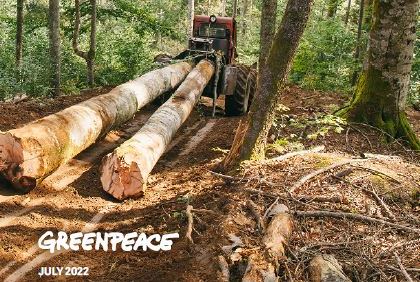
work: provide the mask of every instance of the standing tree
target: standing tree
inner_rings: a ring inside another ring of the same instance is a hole
[[[194,21],[195,5],[194,0],[188,0],[188,31],[187,36],[193,36],[193,27]]]
[[[351,0],[348,0],[347,5],[345,17],[345,20],[344,21],[346,26],[347,26],[349,19],[351,7]]]
[[[301,37],[305,28],[309,15],[312,3],[312,0],[289,0],[281,23],[275,36],[266,62],[259,71],[257,91],[255,98],[251,106],[250,113],[245,117],[241,121],[236,132],[232,147],[229,153],[224,159],[220,165],[220,169],[227,170],[238,166],[241,161],[251,159],[261,159],[265,157],[265,151],[267,136],[274,120],[276,108],[278,107],[280,100],[280,94],[284,88],[289,71]],[[262,26],[262,30],[266,29]]]
[[[90,35],[90,46],[88,52],[81,51],[78,45],[78,40],[80,32],[81,15],[80,14],[80,0],[75,0],[75,20],[73,36],[72,45],[75,54],[79,56],[85,60],[87,64],[87,78],[89,87],[94,88],[94,68],[96,49],[96,0],[90,0],[91,12]]]
[[[409,89],[410,75],[413,59],[414,45],[416,37],[416,24],[419,5],[419,0],[392,0],[386,1],[375,0],[373,7],[373,22],[370,34],[368,56],[366,65],[359,79],[356,90],[349,106],[338,112],[350,120],[369,124],[378,128],[395,138],[402,138],[408,141],[414,149],[420,149],[420,142],[410,126],[405,113],[406,100]]]
[[[242,36],[244,36],[246,35],[247,25],[247,20],[246,18],[248,11],[249,0],[243,0],[241,12],[241,30]]]
[[[355,52],[354,57],[356,61],[359,61],[360,58],[361,44],[362,29],[363,25],[364,11],[365,6],[364,4],[364,0],[360,0],[359,13],[358,24],[357,35],[356,48]],[[358,71],[354,71],[351,83],[353,87],[355,85],[357,81]]]
[[[16,28],[16,55],[15,53],[16,62],[17,76],[20,82],[21,74],[22,61],[23,39],[23,27],[24,15],[23,11],[24,5],[24,0],[17,0],[17,7]]]
[[[277,11],[277,0],[262,0],[261,20],[260,41],[259,68],[263,68],[262,67],[268,57],[273,38],[275,34],[276,23]]]
[[[233,0],[233,11],[232,16],[234,19],[237,15],[237,1],[239,0]]]
[[[327,7],[327,17],[329,18],[333,18],[336,14],[339,3],[339,0],[328,0]]]
[[[59,0],[49,0],[49,18],[48,16],[49,24],[49,35],[50,47],[51,77],[51,83],[52,95],[55,97],[59,95],[60,91],[61,62],[60,61],[60,44],[61,46],[60,37],[60,5]]]

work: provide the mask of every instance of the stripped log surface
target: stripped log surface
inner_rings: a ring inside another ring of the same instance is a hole
[[[59,166],[90,146],[100,137],[113,128],[122,124],[134,116],[138,110],[162,94],[173,89],[181,83],[194,66],[190,63],[182,62],[149,72],[134,80],[130,81],[115,88],[106,94],[98,96],[68,108],[62,111],[35,121],[20,128],[11,130],[7,132],[0,132],[0,160],[2,176],[12,183],[15,188],[25,191],[32,189],[44,178],[56,170]]]
[[[309,277],[311,282],[332,282],[330,281],[339,282],[351,282],[351,280],[345,275],[339,262],[335,258],[334,256],[330,255],[316,255],[311,261],[309,265]]]
[[[198,101],[205,87],[211,78],[214,72],[214,66],[209,60],[202,60],[188,76],[171,98],[164,104],[153,114],[145,125],[130,139],[124,143],[112,153],[104,157],[100,170],[103,189],[117,199],[121,200],[131,197],[135,198],[143,195],[148,176],[154,166],[169,144],[180,127],[190,114],[194,106]]]

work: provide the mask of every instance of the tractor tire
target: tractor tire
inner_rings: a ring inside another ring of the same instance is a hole
[[[256,85],[256,71],[244,65],[239,64],[235,65],[238,68],[236,85],[233,95],[229,95],[225,97],[225,114],[228,116],[240,116],[246,114],[248,111],[255,93]]]

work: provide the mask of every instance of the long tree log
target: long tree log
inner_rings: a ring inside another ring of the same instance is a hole
[[[25,192],[34,188],[44,178],[56,170],[59,166],[90,146],[101,136],[113,128],[122,124],[134,116],[138,110],[162,94],[173,89],[181,83],[192,69],[192,63],[182,62],[161,69],[155,70],[115,88],[107,94],[101,95],[68,108],[62,111],[35,121],[20,128],[0,133],[0,174],[16,188]]]
[[[198,101],[202,92],[214,73],[214,65],[209,61],[203,59],[188,76],[171,98],[154,113],[140,131],[118,148],[112,153],[104,157],[100,170],[103,189],[117,199],[122,200],[129,197],[138,197],[143,195],[148,176],[156,163],[167,147],[177,131],[190,114],[194,106]]]

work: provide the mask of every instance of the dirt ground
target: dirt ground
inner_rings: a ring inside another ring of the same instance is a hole
[[[255,203],[260,214],[264,215],[274,202],[287,205],[293,218],[293,231],[288,241],[286,256],[279,261],[278,273],[281,281],[309,281],[308,266],[311,258],[317,254],[331,254],[340,262],[346,275],[354,281],[404,281],[404,277],[394,255],[400,256],[402,264],[414,281],[420,280],[420,242],[419,238],[420,218],[420,177],[419,154],[404,147],[401,141],[385,142],[386,135],[366,126],[354,124],[346,125],[328,115],[345,102],[347,97],[337,98],[337,94],[307,91],[292,86],[286,91],[276,124],[270,133],[271,143],[267,158],[275,158],[262,162],[247,162],[233,180],[210,172],[230,147],[239,118],[222,117],[220,108],[216,118],[210,118],[208,101],[199,105],[173,140],[169,149],[157,164],[149,180],[146,195],[140,199],[117,202],[102,191],[98,171],[100,158],[136,132],[158,106],[151,105],[140,111],[134,119],[112,132],[50,176],[36,189],[26,195],[18,195],[5,183],[0,183],[0,279],[8,281],[40,281],[37,273],[41,266],[72,266],[89,267],[89,277],[85,280],[96,281],[222,281],[217,256],[223,256],[230,265],[230,281],[242,280],[250,255],[263,253],[262,236],[257,228],[253,214],[246,205],[251,200]],[[72,251],[50,254],[37,248],[38,237],[49,230],[72,232],[86,231],[160,234],[180,232],[170,252]],[[64,97],[48,101],[28,100],[16,104],[0,103],[0,131],[11,129],[104,92],[110,89],[97,89],[78,96]],[[412,228],[410,232],[390,225],[370,223],[362,220],[340,219],[299,215],[298,211],[314,211],[319,210],[358,214]],[[193,206],[193,245],[185,239],[188,221],[185,211],[188,205]],[[276,161],[278,155],[312,148],[323,145],[324,149]],[[417,133],[420,134],[420,112],[409,111],[409,117]],[[349,160],[353,161],[322,172],[330,165]],[[78,277],[61,277],[57,280],[80,281]],[[303,182],[302,178],[315,171],[320,172]]]

